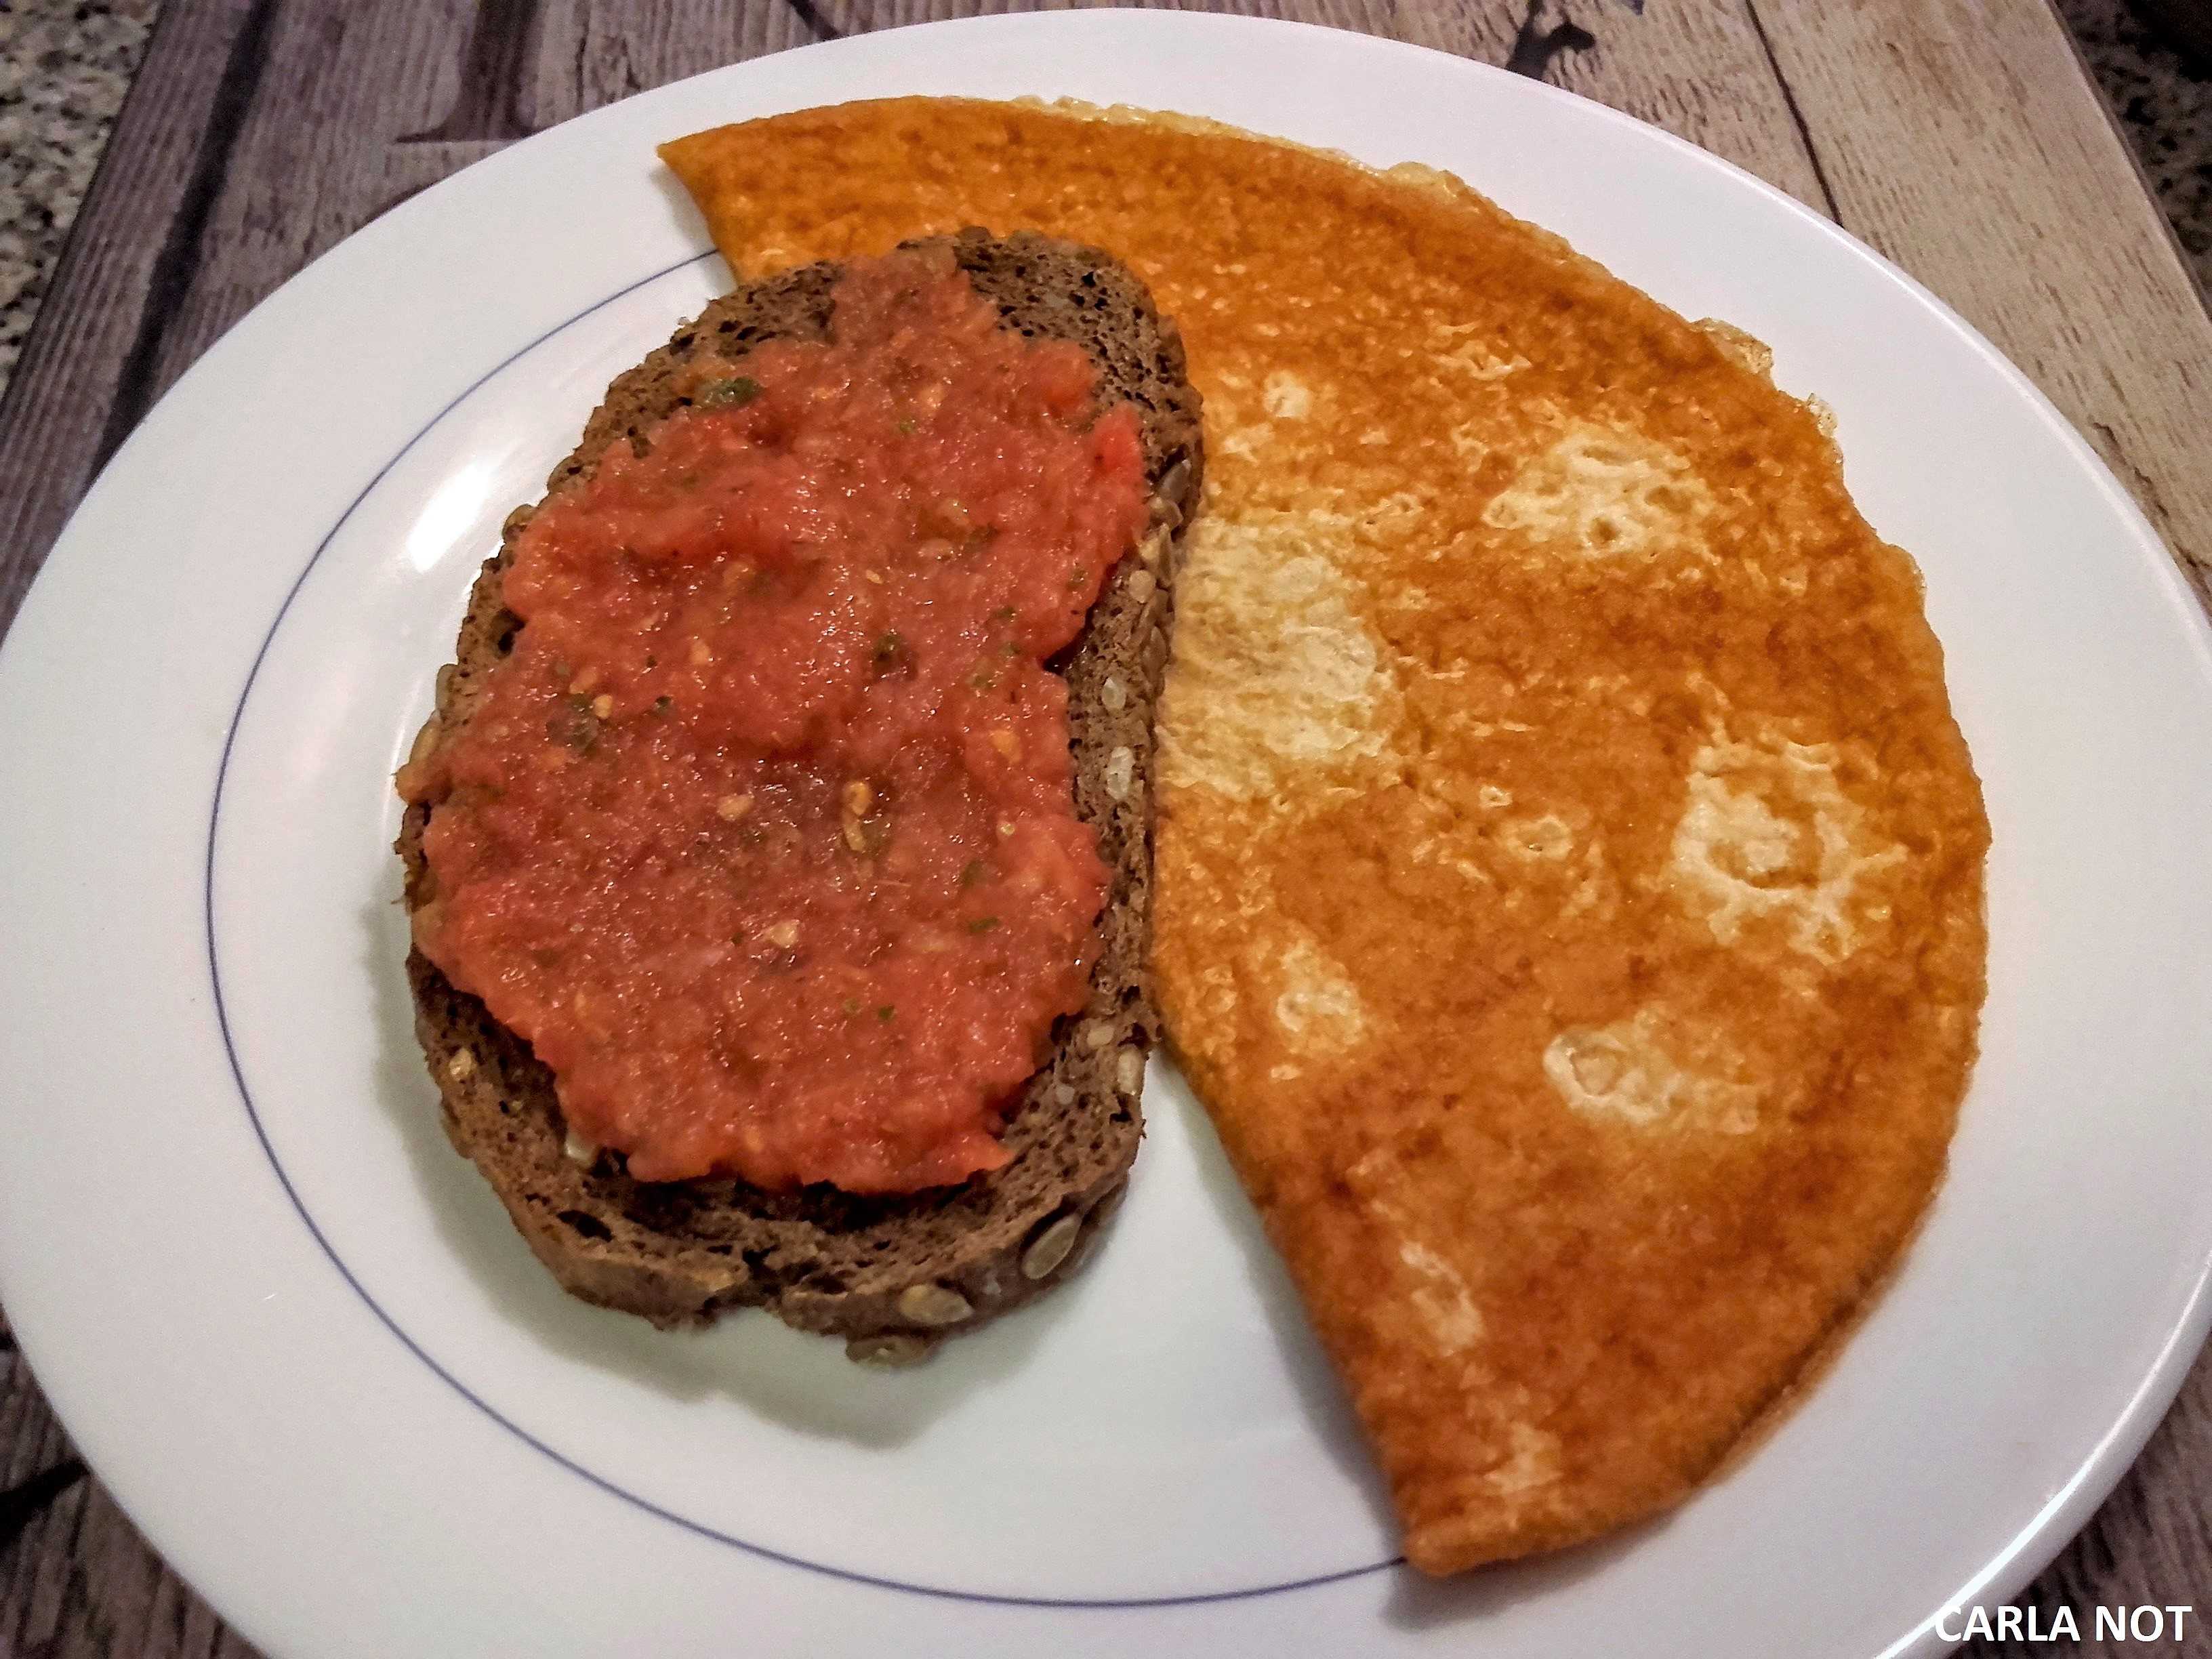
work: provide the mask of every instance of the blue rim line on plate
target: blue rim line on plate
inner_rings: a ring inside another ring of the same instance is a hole
[[[1009,1607],[1109,1609],[1182,1606],[1231,1601],[1338,1583],[1401,1565],[1403,1556],[1325,1574],[1238,1589],[1167,1595],[1114,1598],[1071,1598],[1002,1595],[917,1583],[810,1560],[737,1537],[651,1502],[558,1451],[501,1413],[428,1354],[369,1293],[317,1224],[275,1151],[252,1095],[233,1041],[217,956],[213,897],[216,846],[224,785],[240,723],[266,653],[310,573],[343,527],[397,464],[455,409],[517,360],[579,321],[641,288],[714,256],[711,248],[650,273],[585,307],[517,349],[455,396],[384,463],[323,537],[287,593],[255,654],[226,732],[210,805],[204,878],[204,914],[209,969],[216,1017],[231,1074],[259,1145],[292,1206],[313,1239],[351,1290],[409,1352],[483,1415],[550,1461],[611,1496],[684,1530],[763,1559],[841,1581],[945,1600]]]

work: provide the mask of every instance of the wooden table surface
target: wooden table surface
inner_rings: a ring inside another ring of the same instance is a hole
[[[2047,0],[1233,0],[1207,9],[1290,16],[1397,37],[1541,76],[1680,134],[1771,180],[1886,252],[1953,304],[2036,380],[2130,488],[2212,604],[2212,319]],[[1007,7],[946,0],[732,0],[676,6],[644,0],[416,0],[403,6],[326,0],[170,0],[0,414],[0,629],[97,469],[165,388],[231,323],[312,258],[407,196],[516,138],[629,94],[717,66],[844,33]],[[250,1650],[154,1556],[75,1455],[0,1322],[0,1659],[246,1656]],[[2023,1600],[2050,1619],[2066,1604],[2087,1632],[2095,1605],[2180,1604],[2200,1609],[2186,1644],[1979,1644],[1973,1652],[2212,1653],[2203,1614],[2212,1614],[2212,1363],[2201,1357],[2178,1403],[2112,1498]]]

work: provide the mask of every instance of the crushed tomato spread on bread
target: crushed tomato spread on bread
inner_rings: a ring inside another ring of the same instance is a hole
[[[994,1132],[1060,1017],[1082,1006],[1106,884],[1094,834],[1073,809],[1066,686],[1044,663],[1078,635],[1107,575],[1146,522],[1147,491],[1134,408],[1096,409],[1096,369],[1079,346],[1021,339],[943,255],[900,254],[854,264],[840,282],[826,342],[774,342],[699,371],[687,406],[549,499],[515,541],[503,597],[523,625],[468,725],[398,780],[406,799],[435,805],[423,841],[434,890],[414,917],[424,955],[531,1044],[552,1072],[573,1133],[622,1152],[641,1181],[731,1174],[770,1188],[825,1181],[853,1192],[899,1192],[955,1182],[1006,1161]]]

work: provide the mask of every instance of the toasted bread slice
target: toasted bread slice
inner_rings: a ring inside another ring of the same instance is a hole
[[[408,961],[418,1037],[441,1092],[448,1136],[488,1178],[533,1251],[567,1289],[586,1300],[671,1326],[702,1322],[728,1308],[762,1305],[799,1328],[846,1336],[853,1357],[890,1363],[921,1357],[934,1342],[1030,1299],[1071,1273],[1119,1200],[1142,1131],[1137,1097],[1158,1022],[1148,976],[1154,710],[1168,651],[1172,542],[1198,497],[1203,453],[1197,394],[1186,380],[1181,341],[1139,280],[1105,253],[1025,232],[1000,240],[973,228],[945,240],[975,286],[1022,334],[1078,342],[1099,366],[1101,400],[1137,404],[1153,496],[1152,528],[1114,570],[1081,637],[1052,665],[1067,680],[1077,811],[1097,830],[1111,882],[1086,1008],[1055,1026],[1049,1059],[1029,1081],[1002,1136],[1012,1161],[958,1187],[894,1196],[857,1197],[823,1185],[779,1194],[725,1178],[653,1184],[632,1181],[615,1152],[572,1158],[551,1076],[524,1042],[416,951]],[[717,301],[610,388],[575,451],[550,475],[549,494],[581,480],[615,442],[649,450],[654,424],[681,404],[681,372],[704,353],[734,361],[768,339],[823,337],[839,267],[823,263],[763,278]],[[531,508],[510,516],[501,551],[484,566],[416,754],[427,755],[464,724],[520,624],[501,603],[501,571]],[[410,915],[433,890],[421,844],[433,805],[408,810],[398,841]]]

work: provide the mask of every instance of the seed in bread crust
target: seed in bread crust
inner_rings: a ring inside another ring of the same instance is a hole
[[[1132,596],[1140,603],[1150,600],[1157,586],[1157,579],[1150,570],[1139,569],[1131,575],[1128,585]]]
[[[1079,1268],[1095,1249],[1097,1241],[1104,1230],[1101,1227],[1085,1227],[1078,1235],[1066,1261],[1063,1265],[1063,1274],[1072,1274]],[[1101,1208],[1106,1208],[1107,1205],[1102,1204]]]
[[[910,1366],[928,1358],[936,1346],[931,1340],[913,1334],[894,1333],[849,1338],[846,1346],[847,1358],[854,1362],[886,1369]]]
[[[577,1132],[574,1127],[567,1129],[563,1147],[564,1156],[572,1163],[587,1168],[596,1163],[600,1149],[599,1146]]]
[[[464,1046],[457,1050],[447,1063],[447,1070],[449,1077],[456,1082],[463,1082],[473,1075],[477,1068],[477,1061],[473,1051]]]
[[[1133,1096],[1140,1091],[1144,1077],[1145,1056],[1136,1048],[1123,1048],[1116,1055],[1115,1085],[1121,1094]]]
[[[1104,769],[1104,784],[1109,796],[1116,802],[1127,799],[1133,784],[1134,762],[1132,749],[1120,745],[1111,751]]]
[[[1182,498],[1189,487],[1192,467],[1188,457],[1176,460],[1162,476],[1156,488],[1158,497],[1163,503],[1171,506]]]
[[[421,727],[410,748],[408,759],[408,765],[418,765],[427,758],[435,746],[440,727],[439,718],[434,714]]]
[[[1119,678],[1109,677],[1103,681],[1100,690],[1100,700],[1103,707],[1109,712],[1118,713],[1125,707],[1127,697],[1126,690]]]
[[[1082,1041],[1086,1048],[1094,1052],[1108,1047],[1114,1040],[1115,1033],[1112,1023],[1103,1020],[1089,1022],[1082,1031]]]
[[[974,1310],[965,1297],[951,1287],[933,1282],[909,1285],[899,1296],[896,1305],[900,1317],[926,1327],[946,1326],[961,1322],[972,1316]]]
[[[1036,1234],[1025,1249],[1020,1261],[1020,1270],[1024,1279],[1034,1282],[1046,1278],[1068,1257],[1081,1231],[1083,1218],[1079,1214],[1067,1213],[1048,1222]]]

